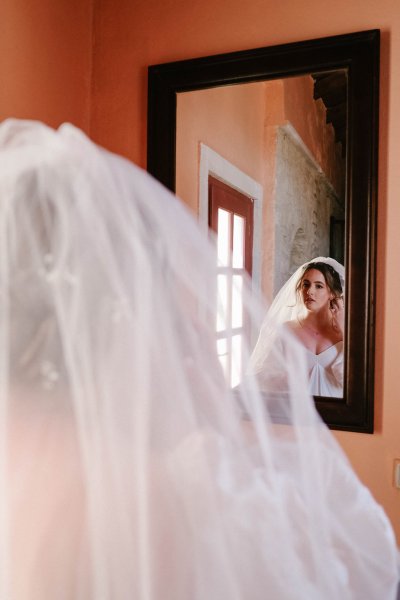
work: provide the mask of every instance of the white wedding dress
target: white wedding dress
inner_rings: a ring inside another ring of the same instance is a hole
[[[314,354],[311,350],[305,349],[307,366],[309,377],[309,387],[311,395],[334,397],[343,397],[343,364],[344,342],[340,341],[324,350],[318,354]]]
[[[281,337],[283,328],[300,322],[305,315],[305,306],[299,299],[296,289],[297,284],[304,271],[304,269],[310,262],[315,263],[322,262],[333,268],[338,273],[343,294],[345,293],[345,268],[334,259],[327,257],[316,257],[300,266],[292,275],[279,291],[267,311],[260,329],[258,339],[250,358],[248,372],[255,374],[263,386],[265,380],[270,378],[271,372],[271,367],[267,366],[267,376],[264,372],[266,365],[270,365],[272,348],[277,344],[284,348]],[[304,346],[304,353],[306,358],[309,377],[309,390],[312,395],[335,397],[343,397],[344,355],[344,343],[340,342],[316,355]],[[275,369],[278,374],[280,367],[277,363]],[[285,369],[283,364],[283,374]]]
[[[356,477],[349,462],[317,414],[308,391],[306,356],[300,345],[288,337],[283,350],[277,346],[274,359],[284,367],[278,402],[284,418],[278,423],[252,377],[248,386],[232,391],[224,379],[216,349],[216,251],[178,200],[136,166],[94,145],[81,132],[68,124],[55,131],[39,123],[10,120],[0,127],[0,600],[313,600],[395,600],[398,577],[398,553],[393,531],[383,510]],[[254,329],[261,324],[261,306],[246,283],[244,299],[245,320]],[[265,391],[274,395],[273,368]]]

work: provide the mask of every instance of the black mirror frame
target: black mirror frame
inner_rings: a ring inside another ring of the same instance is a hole
[[[365,31],[287,44],[150,66],[148,70],[148,171],[171,190],[175,192],[175,167],[176,93],[226,85],[240,84],[338,69],[348,69],[348,112],[345,257],[346,267],[346,295],[345,382],[343,398],[330,398],[316,397],[316,406],[324,421],[333,429],[372,433],[374,412],[375,310],[376,248],[376,226],[378,174],[379,74],[380,30]]]

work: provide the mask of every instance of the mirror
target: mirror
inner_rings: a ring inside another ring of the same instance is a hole
[[[345,377],[342,397],[315,396],[316,407],[330,428],[364,432],[373,432],[374,334],[375,225],[377,194],[378,89],[379,83],[379,30],[373,30],[327,38],[183,61],[149,67],[148,134],[148,171],[189,203],[196,203],[195,209],[204,223],[208,224],[208,186],[210,174],[226,181],[216,170],[234,167],[230,174],[234,188],[238,189],[237,178],[244,174],[249,196],[254,199],[254,240],[252,278],[270,300],[280,285],[298,265],[318,255],[332,255],[346,266],[345,327]],[[201,106],[230,107],[232,115],[239,104],[248,110],[246,128],[235,127],[209,113],[206,120],[214,130],[226,128],[231,142],[220,153],[187,126],[191,122],[202,128]],[[252,129],[262,151],[261,157],[253,157],[240,133]],[[279,201],[266,201],[272,180],[279,189]],[[256,250],[258,239],[270,244],[275,235],[276,244],[266,252],[262,245]],[[268,254],[273,277],[265,278],[265,258]],[[271,220],[265,216],[273,205],[281,212]],[[256,172],[255,163],[263,165],[264,176]],[[238,169],[237,153],[246,164]],[[195,139],[195,159],[189,159]],[[266,123],[265,106],[275,108],[268,111]],[[275,144],[275,153],[270,153],[271,145]],[[256,116],[265,121],[261,127]],[[308,95],[312,103],[306,105]]]

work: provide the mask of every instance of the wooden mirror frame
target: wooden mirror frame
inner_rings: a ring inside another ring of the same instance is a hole
[[[379,99],[379,70],[380,36],[379,29],[287,44],[150,66],[148,72],[148,171],[171,190],[175,192],[176,109],[178,93],[228,85],[241,84],[340,69],[348,69],[348,117],[346,171],[346,226],[345,237],[346,295],[345,376],[343,398],[316,397],[316,406],[324,421],[333,429],[373,433],[374,400],[376,235]]]

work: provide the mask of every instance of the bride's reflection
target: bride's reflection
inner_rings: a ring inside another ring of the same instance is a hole
[[[298,268],[284,285],[275,298],[264,320],[257,343],[250,359],[250,372],[256,375],[261,384],[265,375],[266,365],[268,364],[268,380],[270,379],[271,367],[270,363],[273,358],[273,351],[274,346],[283,344],[282,328],[290,330],[305,349],[304,355],[308,368],[310,393],[315,396],[334,397],[343,397],[344,335],[344,291],[345,271],[343,266],[332,258],[318,257]],[[277,387],[279,390],[279,364],[274,375],[278,379]]]

